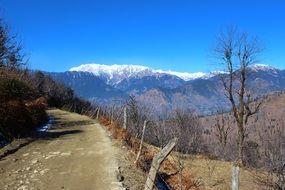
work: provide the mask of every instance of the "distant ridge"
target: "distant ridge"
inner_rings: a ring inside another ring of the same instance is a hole
[[[109,65],[92,63],[90,64],[83,64],[76,67],[72,67],[69,71],[88,72],[105,79],[108,84],[116,84],[122,81],[122,80],[134,77],[135,78],[141,78],[147,76],[160,76],[164,74],[169,75],[176,76],[185,81],[189,81],[197,79],[207,79],[215,76],[220,73],[226,73],[222,71],[215,71],[207,73],[203,72],[196,72],[192,73],[186,72],[180,72],[169,70],[153,69],[145,66],[137,65],[117,65],[119,64]],[[269,71],[280,70],[269,65],[261,64],[250,65],[250,68],[255,71]]]
[[[149,106],[157,114],[163,114],[165,109],[188,108],[194,109],[200,114],[210,114],[220,110],[229,110],[228,100],[224,97],[224,89],[221,83],[220,78],[216,75],[221,74],[227,75],[227,73],[218,71],[207,73],[184,73],[172,71],[155,70],[148,67],[137,65],[112,65],[86,64],[71,68],[70,71],[62,73],[49,73],[53,78],[66,84],[72,88],[78,96],[88,99],[95,104],[105,105],[110,105],[124,103],[130,95],[135,96],[138,101],[143,105]],[[251,90],[253,98],[262,96],[271,93],[285,90],[285,70],[278,69],[268,65],[259,64],[249,66],[250,73],[247,82],[247,87]]]
[[[77,67],[74,67],[69,70],[70,71],[84,72],[88,72],[92,73],[97,76],[103,76],[108,78],[108,81],[116,81],[115,83],[120,81],[126,78],[135,77],[153,76],[157,75],[166,74],[176,76],[184,80],[184,81],[188,81],[200,78],[207,78],[209,77],[209,73],[199,72],[193,73],[183,72],[179,72],[168,70],[169,71],[151,69],[151,68],[145,66],[137,65],[119,65],[115,64],[115,65],[93,64],[84,64]]]

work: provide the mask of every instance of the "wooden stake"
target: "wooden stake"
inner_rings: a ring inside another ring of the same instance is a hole
[[[145,186],[145,190],[153,190],[154,182],[155,182],[156,174],[161,164],[170,153],[173,149],[177,143],[178,139],[175,136],[175,138],[169,141],[169,142],[159,153],[155,155],[153,159],[151,168],[149,172],[149,173]]]
[[[136,159],[134,163],[136,164],[138,160],[142,150],[144,137],[146,126],[147,122],[145,119],[143,126],[143,128],[141,140],[139,150],[137,154],[137,155]]]

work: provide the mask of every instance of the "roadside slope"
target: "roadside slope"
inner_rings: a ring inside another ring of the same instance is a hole
[[[99,124],[85,116],[80,115],[59,110],[50,110],[47,112],[55,118],[55,122],[50,131],[42,135],[40,139],[22,148],[15,153],[6,157],[0,161],[0,189],[120,189],[116,182],[116,173],[118,166],[116,158],[116,149],[112,145],[111,141],[106,132]]]

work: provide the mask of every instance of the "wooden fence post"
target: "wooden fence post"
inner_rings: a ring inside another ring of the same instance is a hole
[[[147,180],[145,186],[145,190],[153,190],[154,182],[155,182],[156,174],[161,164],[164,160],[170,153],[177,143],[178,140],[175,136],[175,138],[169,141],[168,143],[159,153],[154,156]]]
[[[113,116],[114,118],[114,106],[112,106],[111,111],[111,125],[113,122],[113,118],[114,120]]]
[[[235,164],[232,166],[232,190],[239,190],[239,166]]]
[[[126,129],[127,129],[127,108],[125,105],[124,110],[124,117],[123,128]]]
[[[139,150],[137,154],[137,155],[136,159],[134,163],[136,164],[138,160],[142,150],[144,137],[146,127],[147,123],[147,122],[145,119],[143,126],[143,128],[141,140]]]
[[[98,120],[99,119],[100,107],[98,107],[97,112],[96,119]]]
[[[93,119],[94,119],[94,115],[96,111],[96,108],[95,110],[91,110],[88,112],[88,116]]]

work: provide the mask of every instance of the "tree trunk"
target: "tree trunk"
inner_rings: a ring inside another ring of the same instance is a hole
[[[243,160],[244,148],[244,128],[242,124],[239,124],[238,129],[238,158],[237,162],[242,165],[244,164]]]
[[[232,190],[239,190],[239,166],[233,165],[232,168]]]
[[[127,129],[127,107],[124,107],[124,115],[123,128],[126,129]]]

